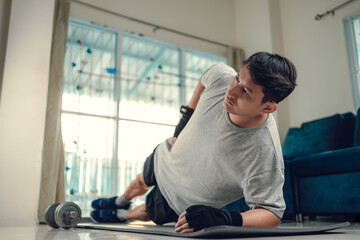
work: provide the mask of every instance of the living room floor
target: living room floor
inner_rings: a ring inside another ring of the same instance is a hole
[[[0,227],[0,239],[4,239],[21,240],[25,239],[30,240],[51,240],[55,239],[70,240],[87,240],[91,239],[114,240],[145,240],[152,239],[150,240],[161,239],[190,239],[188,238],[180,238],[165,236],[146,234],[141,234],[120,232],[100,230],[91,230],[75,228],[69,230],[53,229],[46,225],[35,225],[37,226],[23,227],[18,226],[4,227]],[[241,238],[238,239],[255,239],[259,240],[264,239],[268,240],[279,239],[286,239],[323,240],[356,240],[360,239],[360,223],[351,222],[350,226],[323,234],[313,235],[286,236],[272,237]],[[328,225],[341,222],[343,221],[323,220],[325,219],[313,221],[306,220],[303,223],[289,222],[282,223],[280,227],[307,227]],[[236,238],[227,238],[231,240]]]

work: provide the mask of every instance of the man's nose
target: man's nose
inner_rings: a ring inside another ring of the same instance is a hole
[[[234,97],[234,98],[238,97],[239,93],[240,93],[240,89],[241,89],[240,85],[235,85],[231,86],[228,90],[228,94],[230,97]]]

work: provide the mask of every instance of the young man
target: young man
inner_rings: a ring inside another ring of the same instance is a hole
[[[91,204],[94,209],[90,217],[97,222],[119,222],[129,220],[152,220],[158,224],[176,222],[175,231],[186,233],[217,225],[229,225],[253,227],[277,227],[285,209],[282,190],[284,179],[284,167],[281,147],[275,121],[272,114],[277,108],[277,104],[289,95],[295,89],[296,71],[295,66],[287,59],[275,54],[259,52],[247,59],[238,73],[228,66],[223,64],[214,65],[203,74],[187,107],[182,107],[183,116],[175,130],[174,137],[160,144],[145,161],[144,169],[130,185],[122,196],[118,197],[97,199]],[[244,196],[250,210],[242,213],[230,210],[222,210],[221,207]],[[147,196],[145,204],[129,211],[130,200],[147,192],[151,186],[155,186]]]

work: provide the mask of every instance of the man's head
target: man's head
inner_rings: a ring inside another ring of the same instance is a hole
[[[279,103],[291,93],[294,89],[296,85],[296,80],[297,74],[296,69],[292,62],[287,59],[276,54],[272,54],[265,52],[259,52],[254,54],[242,63],[249,69],[251,77],[255,84],[259,85],[263,87],[264,99],[263,97],[262,103],[274,101],[275,103]]]
[[[264,52],[260,52],[253,55],[248,59],[244,61],[244,65],[230,83],[228,87],[224,101],[224,107],[229,112],[231,120],[236,124],[240,126],[250,126],[257,125],[258,122],[262,122],[268,113],[274,112],[277,108],[277,104],[290,94],[295,89],[296,71],[295,66],[287,59],[275,54],[271,54]]]

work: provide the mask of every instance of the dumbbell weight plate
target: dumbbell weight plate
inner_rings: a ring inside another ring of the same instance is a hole
[[[64,202],[57,206],[54,215],[55,221],[58,226],[66,229],[74,227],[80,222],[81,218],[81,210],[79,206],[72,202]]]
[[[59,228],[58,224],[55,221],[55,212],[56,208],[61,204],[59,203],[54,203],[47,208],[45,212],[45,220],[47,224],[48,225],[53,228]]]

